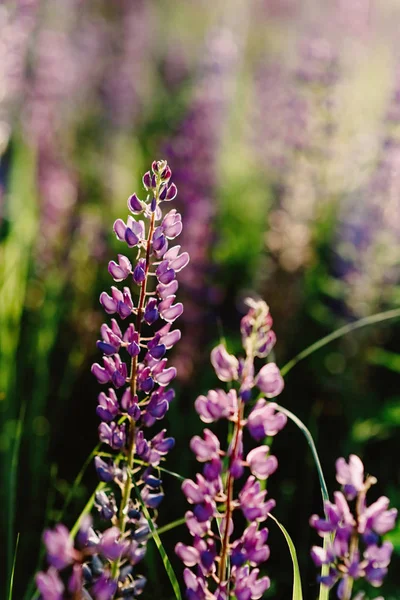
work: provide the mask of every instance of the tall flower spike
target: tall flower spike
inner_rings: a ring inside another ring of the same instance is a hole
[[[377,480],[373,477],[369,476],[364,479],[364,467],[360,458],[351,454],[348,463],[342,457],[336,461],[336,479],[342,486],[342,491],[334,494],[335,502],[325,502],[325,520],[314,514],[310,520],[311,526],[315,528],[320,536],[329,538],[329,543],[325,548],[314,546],[310,552],[316,566],[329,565],[329,574],[320,578],[320,582],[330,588],[338,584],[336,591],[337,597],[341,600],[348,600],[352,599],[353,581],[363,579],[375,587],[380,587],[387,572],[393,549],[391,542],[381,542],[380,537],[394,528],[397,513],[397,509],[389,509],[389,499],[383,496],[367,507],[366,496],[369,489]],[[360,594],[355,597],[361,600],[364,596]]]
[[[257,387],[269,397],[278,395],[283,388],[283,380],[275,363],[266,364],[256,376],[254,362],[256,357],[266,357],[275,342],[275,336],[271,330],[272,322],[266,302],[248,299],[249,310],[241,323],[242,339],[246,357],[238,360],[221,344],[211,352],[211,361],[220,380],[232,383],[233,387],[227,394],[222,390],[212,390],[205,396],[197,397],[195,409],[204,423],[212,423],[222,418],[233,422],[233,433],[229,447],[225,450],[221,449],[220,441],[210,429],[204,429],[203,436],[193,436],[190,446],[198,461],[204,465],[202,474],[197,474],[195,481],[185,480],[182,485],[183,492],[192,506],[186,514],[186,523],[193,540],[191,545],[177,543],[176,552],[185,565],[184,577],[187,600],[226,600],[233,595],[239,600],[257,600],[270,586],[269,577],[260,577],[258,566],[269,558],[268,530],[262,525],[275,505],[275,500],[266,499],[266,493],[258,480],[266,480],[277,468],[277,459],[269,453],[269,446],[260,446],[244,452],[243,430],[246,426],[251,436],[258,442],[267,435],[274,435],[286,425],[286,416],[276,411],[276,404],[262,399],[249,409],[254,391]],[[236,515],[239,509],[249,524],[245,529],[234,537]],[[235,495],[236,488],[235,481],[243,480],[240,491]]]
[[[134,568],[144,556],[150,528],[142,511],[142,501],[154,519],[164,494],[158,466],[175,444],[173,438],[167,437],[165,429],[148,439],[144,430],[163,418],[175,393],[169,386],[177,370],[168,366],[165,354],[180,338],[180,331],[171,327],[183,310],[182,304],[174,302],[178,284],[176,275],[189,262],[189,256],[177,246],[168,248],[169,241],[179,235],[182,226],[180,217],[173,208],[163,219],[160,203],[173,199],[177,193],[176,186],[170,183],[171,171],[166,161],[155,161],[143,178],[148,197],[143,202],[134,195],[128,199],[128,208],[136,217],[128,216],[126,223],[119,218],[113,226],[117,239],[133,247],[136,264],[123,254],[109,264],[109,271],[115,282],[124,281],[123,290],[112,286],[110,295],[103,291],[99,300],[107,314],[116,314],[128,323],[124,326],[112,317],[110,324],[103,324],[97,346],[103,353],[103,365],[95,363],[91,370],[100,383],[113,386],[100,393],[96,412],[101,421],[98,429],[100,441],[108,446],[115,455],[104,459],[97,455],[94,462],[100,480],[108,483],[106,489],[96,495],[95,506],[101,519],[108,523],[103,531],[93,531],[90,519],[82,523],[74,544],[68,530],[61,524],[43,534],[50,569],[37,575],[36,581],[42,600],[78,598],[105,600],[134,598],[141,593],[145,584],[145,578],[134,573]],[[166,321],[163,325],[156,325],[159,320]]]

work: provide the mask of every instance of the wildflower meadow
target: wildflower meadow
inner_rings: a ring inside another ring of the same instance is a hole
[[[398,46],[400,3],[392,0],[198,0],[15,0],[0,4],[0,598],[6,600],[275,600],[400,600],[400,437],[400,58]]]

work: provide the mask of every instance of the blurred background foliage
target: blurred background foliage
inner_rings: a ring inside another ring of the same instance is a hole
[[[0,3],[0,372],[1,560],[5,586],[19,533],[14,599],[33,598],[32,575],[41,563],[40,542],[42,528],[62,517],[71,526],[97,483],[91,464],[71,493],[74,479],[97,442],[95,409],[98,386],[90,374],[90,364],[97,356],[95,342],[103,316],[98,303],[99,293],[110,286],[106,265],[119,249],[111,231],[114,218],[125,216],[127,195],[142,191],[140,177],[153,158],[168,158],[180,193],[177,204],[184,217],[183,247],[191,253],[191,263],[183,274],[181,294],[186,309],[181,321],[183,337],[173,357],[179,373],[177,396],[168,415],[168,428],[178,441],[167,467],[189,477],[196,466],[188,448],[189,438],[201,428],[192,406],[196,396],[217,384],[209,365],[209,351],[223,334],[231,351],[239,348],[238,326],[246,293],[256,293],[270,304],[278,339],[275,357],[281,366],[307,346],[346,323],[400,305],[400,57],[398,43],[400,4],[395,0],[115,0],[12,0]],[[361,329],[321,349],[288,374],[281,403],[297,414],[313,432],[331,491],[334,485],[334,460],[341,455],[360,453],[369,471],[380,479],[375,494],[386,493],[395,505],[400,505],[399,435],[400,417],[400,325],[395,320]],[[305,598],[316,598],[315,570],[307,556],[314,540],[307,518],[321,508],[317,475],[304,439],[292,423],[273,442],[281,467],[270,483],[271,495],[277,499],[276,514],[294,539],[302,569]],[[276,599],[290,597],[292,568],[284,540],[271,522],[271,558],[266,568],[274,583],[267,596]],[[173,596],[155,548],[150,546],[144,569],[151,581],[143,597],[169,600]],[[182,516],[186,508],[178,480],[169,479],[160,515],[162,525]],[[400,598],[400,528],[391,535],[397,553],[385,587],[385,599]],[[186,533],[180,527],[162,538],[175,566],[173,546]]]

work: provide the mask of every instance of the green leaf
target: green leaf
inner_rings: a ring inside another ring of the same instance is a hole
[[[18,420],[12,452],[9,481],[9,491],[7,500],[9,517],[8,530],[9,541],[12,541],[13,532],[15,520],[15,516],[17,489],[18,463],[19,453],[21,442],[25,411],[25,404],[23,404],[21,408],[20,415]],[[19,540],[19,533],[15,545],[13,560],[9,576],[8,584],[9,586],[8,591],[9,597],[11,599],[14,575],[16,556]]]
[[[390,320],[400,318],[400,309],[393,309],[363,318],[344,326],[338,329],[314,343],[302,351],[280,369],[283,377],[299,362],[303,360],[318,350],[331,342],[344,336],[358,329],[375,324]]]
[[[85,461],[80,471],[76,477],[71,488],[68,493],[58,519],[58,521],[62,519],[69,504],[74,497],[75,491],[80,484],[86,471],[88,467],[91,463],[93,459],[98,453],[99,448],[101,447],[101,442],[95,446],[95,447]]]
[[[329,589],[326,585],[320,584],[319,599],[320,600],[328,600],[329,598]],[[329,565],[322,565],[321,572],[321,576],[325,576],[329,574]],[[329,537],[324,537],[324,539],[323,548],[326,550],[329,543]]]
[[[16,562],[18,549],[19,541],[20,534],[18,532],[17,536],[16,541],[12,566],[9,583],[8,594],[8,600],[12,600],[13,590],[14,579]]]
[[[20,408],[19,399],[16,393],[17,371],[17,364],[16,356],[20,339],[21,324],[27,285],[31,251],[36,228],[35,158],[33,150],[21,142],[15,139],[13,158],[7,195],[8,234],[0,241],[0,329],[0,401],[2,417],[0,431],[0,478],[3,484],[0,490],[0,503],[3,507],[0,517],[2,529],[6,532],[4,542],[6,557],[7,581],[10,581],[15,541],[15,503],[11,499],[15,476],[11,468],[16,447],[14,441],[15,429]]]
[[[137,496],[150,529],[154,540],[163,562],[165,569],[170,581],[175,594],[175,598],[178,600],[182,600],[179,584],[171,563],[152,520],[149,512],[143,501],[138,487],[134,478],[132,480],[135,490]]]
[[[284,536],[288,545],[291,557],[293,566],[293,587],[292,600],[303,600],[301,580],[296,550],[292,540],[289,534],[283,525],[271,514],[268,514],[269,518],[272,518],[274,522],[278,525]]]

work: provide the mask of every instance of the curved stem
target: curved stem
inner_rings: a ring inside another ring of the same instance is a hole
[[[315,444],[312,436],[310,432],[303,422],[295,415],[290,411],[280,405],[276,405],[276,410],[283,413],[291,419],[299,428],[304,434],[309,445],[317,468],[320,484],[321,491],[323,502],[329,501],[329,496],[326,484],[321,465]]]
[[[400,309],[393,309],[360,319],[342,327],[314,343],[302,351],[280,369],[283,377],[298,363],[329,343],[346,335],[358,329],[371,325],[393,319],[400,318]]]

